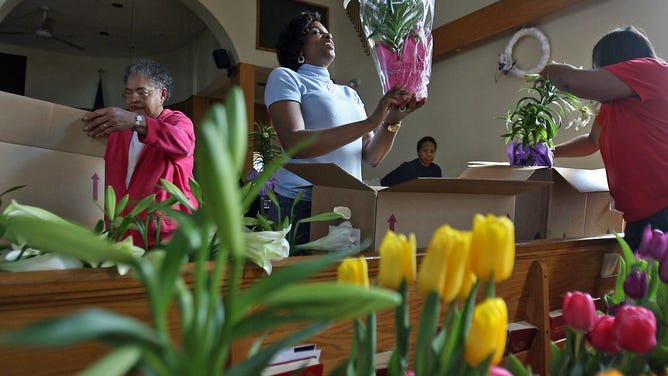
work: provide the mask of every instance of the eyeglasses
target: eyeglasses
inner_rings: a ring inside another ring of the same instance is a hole
[[[122,98],[126,99],[130,98],[135,95],[139,96],[142,100],[153,94],[153,91],[149,91],[142,89],[134,91],[130,90],[127,90],[121,94]]]

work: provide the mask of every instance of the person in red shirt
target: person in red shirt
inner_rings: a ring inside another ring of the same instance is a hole
[[[581,98],[592,99],[601,102],[601,107],[589,134],[580,136],[555,147],[555,157],[572,157],[588,155],[600,150],[606,170],[609,187],[617,209],[623,212],[626,221],[625,238],[631,249],[637,249],[645,227],[650,224],[654,230],[668,231],[668,64],[657,56],[651,43],[645,35],[633,26],[613,30],[600,39],[593,49],[592,57],[593,69],[582,69],[564,64],[548,64],[540,74],[554,82],[559,89],[568,91]]]
[[[187,116],[180,112],[167,109],[163,107],[165,101],[170,95],[173,89],[173,79],[166,69],[153,60],[141,60],[126,67],[125,82],[125,90],[122,95],[126,102],[127,109],[108,107],[93,111],[85,115],[83,119],[86,123],[83,129],[91,137],[108,137],[105,154],[105,184],[113,188],[118,198],[129,195],[129,203],[122,215],[127,215],[137,202],[152,194],[156,194],[155,202],[162,202],[170,196],[167,192],[159,188],[161,178],[176,185],[189,199],[193,207],[197,207],[197,203],[190,189],[189,182],[193,175],[195,139],[193,123]],[[148,231],[148,240],[146,244],[138,231],[129,231],[136,245],[151,247],[156,245],[156,225],[151,220]],[[161,239],[166,241],[177,227],[176,222],[163,215],[159,228]],[[175,209],[188,212],[189,208],[178,204]]]

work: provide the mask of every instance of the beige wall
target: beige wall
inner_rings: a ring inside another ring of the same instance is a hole
[[[457,176],[471,160],[505,160],[505,145],[499,136],[505,129],[502,121],[497,120],[518,98],[520,88],[524,86],[523,80],[513,77],[501,77],[495,82],[498,55],[512,36],[512,31],[500,35],[464,51],[440,60],[433,65],[429,99],[424,108],[407,119],[388,158],[377,168],[364,168],[365,179],[381,177],[403,161],[415,158],[415,142],[424,135],[433,135],[441,143],[436,160],[447,176]],[[551,42],[553,60],[568,62],[575,65],[590,66],[590,50],[597,39],[608,30],[619,25],[634,24],[646,30],[661,56],[668,54],[668,24],[664,21],[668,11],[668,2],[664,0],[590,0],[569,10],[560,12],[534,25],[546,33]],[[209,26],[211,34],[200,38],[195,45],[160,58],[169,61],[168,69],[185,73],[177,85],[183,90],[177,97],[196,93],[221,74],[211,66],[210,52],[215,44],[230,50],[238,61],[265,67],[276,67],[275,54],[255,49],[256,0],[181,0]],[[126,61],[88,59],[89,63],[75,62],[78,58],[70,56],[42,56],[36,53],[33,61],[49,61],[51,66],[38,68],[29,62],[27,83],[31,92],[46,96],[61,95],[75,107],[87,107],[94,94],[97,69],[103,67],[117,78]],[[368,113],[372,111],[381,95],[379,82],[371,58],[365,55],[358,37],[339,0],[308,0],[330,7],[330,28],[337,43],[337,59],[330,69],[333,77],[341,83],[356,78],[361,79],[360,95],[366,104]],[[490,0],[436,0],[435,26],[442,25],[494,1]],[[516,45],[515,54],[519,65],[526,67],[534,64],[541,52],[534,41],[526,40]],[[558,160],[556,165],[593,168],[601,166],[600,157],[596,155],[585,159]],[[0,0],[0,18],[4,17],[19,0]],[[562,130],[557,140],[564,140],[588,130]],[[121,87],[110,83],[107,94],[114,97]],[[75,64],[86,69],[71,69]]]

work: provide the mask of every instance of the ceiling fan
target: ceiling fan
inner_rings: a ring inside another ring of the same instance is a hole
[[[60,37],[54,33],[53,28],[54,22],[53,18],[48,17],[49,7],[44,5],[39,8],[39,10],[42,14],[42,22],[39,27],[39,28],[35,30],[34,35],[35,36],[40,39],[51,39],[64,44],[70,47],[81,51],[85,50],[85,48],[72,42]],[[26,32],[20,31],[0,31],[0,34],[13,35],[21,35],[32,34]]]

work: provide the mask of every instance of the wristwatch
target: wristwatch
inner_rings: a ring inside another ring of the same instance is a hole
[[[401,123],[399,122],[397,123],[390,123],[392,124],[385,123],[384,125],[389,132],[393,133],[397,133],[399,130],[401,126]]]
[[[141,115],[136,115],[135,121],[132,129],[136,132],[143,121],[144,119],[145,118]]]

